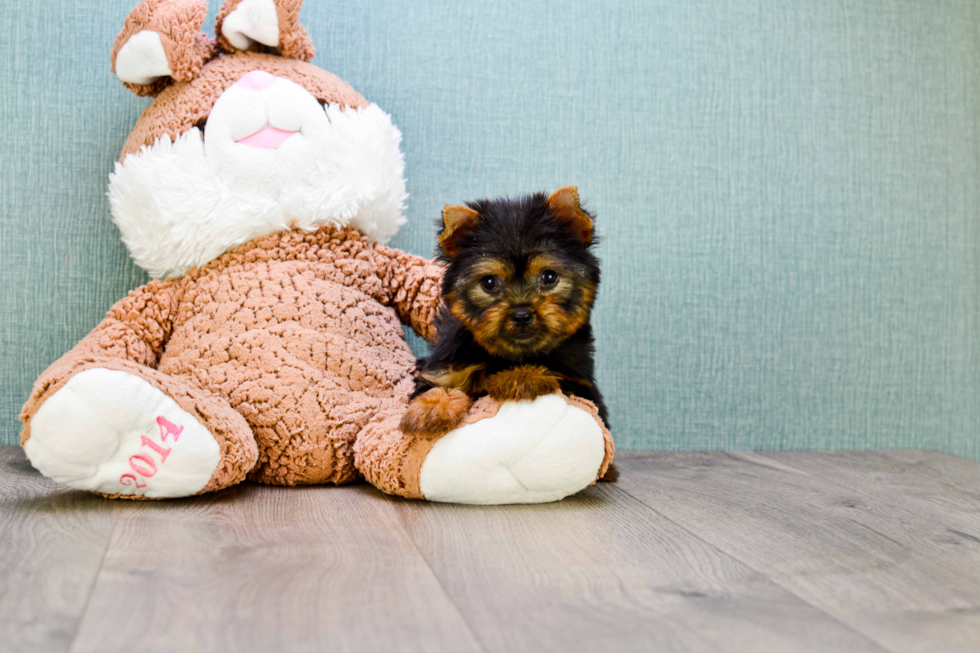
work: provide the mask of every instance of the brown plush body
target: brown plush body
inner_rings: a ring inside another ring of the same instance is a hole
[[[442,270],[424,259],[368,243],[357,231],[326,227],[313,234],[288,232],[259,239],[179,279],[154,282],[133,292],[110,311],[104,322],[40,377],[22,415],[28,423],[36,409],[74,374],[90,368],[117,369],[141,376],[166,392],[220,437],[226,464],[215,473],[212,490],[241,480],[247,474],[252,480],[275,484],[343,483],[358,479],[355,443],[369,424],[391,417],[400,418],[413,384],[411,372],[414,358],[404,339],[402,320],[430,338]],[[382,483],[390,463],[371,454],[376,448],[368,436],[362,445],[362,471]],[[391,439],[394,434],[375,430],[373,437]],[[23,440],[30,438],[29,426],[24,429]]]

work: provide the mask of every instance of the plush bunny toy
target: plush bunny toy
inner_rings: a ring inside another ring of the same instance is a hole
[[[126,142],[109,184],[112,215],[134,260],[156,279],[119,302],[87,337],[43,373],[24,408],[22,443],[31,463],[47,477],[72,487],[121,498],[181,497],[222,489],[246,479],[277,485],[346,483],[365,478],[384,492],[433,500],[483,504],[552,501],[581,490],[604,473],[612,456],[612,442],[591,403],[559,394],[499,405],[485,397],[476,403],[462,426],[438,439],[409,438],[397,428],[412,388],[413,356],[404,339],[402,323],[431,338],[441,269],[427,260],[383,246],[404,220],[405,189],[399,132],[385,113],[335,76],[309,63],[314,48],[297,20],[302,0],[226,0],[217,17],[215,41],[199,32],[208,8],[203,0],[144,0],[129,16],[112,52],[113,71],[132,92],[155,97]]]

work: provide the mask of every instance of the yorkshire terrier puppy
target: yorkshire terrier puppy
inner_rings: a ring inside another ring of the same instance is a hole
[[[600,280],[599,262],[590,248],[596,243],[592,215],[580,206],[576,186],[566,186],[549,195],[539,193],[515,199],[482,200],[463,206],[445,206],[439,236],[439,259],[447,264],[442,286],[444,304],[437,320],[438,340],[428,356],[419,360],[416,387],[400,426],[405,433],[434,438],[457,427],[476,397],[487,394],[500,401],[530,399],[559,391],[589,400],[597,406],[600,419],[608,426],[606,406],[594,378],[594,339],[589,318]]]

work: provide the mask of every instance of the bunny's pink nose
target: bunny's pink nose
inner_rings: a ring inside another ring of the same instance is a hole
[[[246,74],[239,79],[237,83],[249,89],[257,91],[261,91],[272,86],[275,82],[277,78],[273,75],[264,71],[259,70],[255,70]]]

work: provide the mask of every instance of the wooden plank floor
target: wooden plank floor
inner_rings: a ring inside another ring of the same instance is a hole
[[[366,485],[346,487],[276,488],[246,484],[218,494],[178,501],[114,502],[55,486],[32,470],[17,447],[0,447],[0,651],[425,651],[541,652],[546,651],[980,651],[980,464],[930,451],[738,453],[644,452],[617,454],[621,481],[597,486],[557,504],[489,508],[432,504],[389,498]]]

